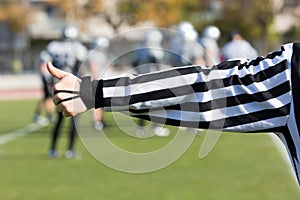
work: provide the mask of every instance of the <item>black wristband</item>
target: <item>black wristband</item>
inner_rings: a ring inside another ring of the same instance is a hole
[[[83,102],[87,108],[88,110],[92,108],[94,108],[95,104],[95,96],[93,90],[91,78],[90,76],[86,76],[81,78],[82,81],[80,89],[80,96]]]
[[[97,108],[104,107],[103,94],[103,80],[94,80],[93,82],[92,80],[92,84],[95,92],[95,108]]]
[[[84,103],[88,110],[92,108],[99,108],[104,106],[103,101],[103,93],[102,88],[103,90],[103,80],[95,80],[91,81],[91,78],[92,77],[89,76],[81,78],[82,80],[80,91],[80,96],[83,102]]]

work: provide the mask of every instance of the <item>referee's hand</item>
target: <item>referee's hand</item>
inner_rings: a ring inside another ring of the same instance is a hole
[[[86,111],[87,109],[80,97],[79,95],[80,89],[81,79],[70,73],[61,70],[54,67],[51,62],[47,62],[47,68],[51,75],[59,80],[59,82],[54,85],[53,90],[53,101],[56,106],[57,110],[62,113],[65,117],[74,116],[78,114]]]

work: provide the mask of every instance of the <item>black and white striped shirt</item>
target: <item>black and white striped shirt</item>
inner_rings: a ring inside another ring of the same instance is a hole
[[[296,174],[299,180],[300,167],[299,163],[300,153],[300,142],[298,129],[300,128],[300,80],[300,44],[284,44],[280,50],[271,53],[265,57],[259,57],[253,60],[242,59],[226,61],[211,68],[200,66],[190,66],[175,68],[169,70],[140,75],[127,75],[117,78],[99,81],[96,96],[96,107],[102,106],[111,111],[120,111],[132,116],[165,124],[177,126],[217,129],[240,132],[261,132],[270,131],[277,132],[287,149]]]
[[[291,58],[290,46],[284,46],[285,51],[280,51],[269,54],[266,58],[258,58],[252,61],[242,60],[232,60],[210,68],[199,66],[191,66],[175,68],[165,71],[138,76],[130,75],[118,78],[103,81],[103,103],[106,108],[110,110],[127,112],[131,115],[137,117],[171,125],[204,128],[220,128],[232,131],[258,131],[283,126],[286,122],[289,115],[289,109],[291,101],[290,78],[289,62],[286,58]]]

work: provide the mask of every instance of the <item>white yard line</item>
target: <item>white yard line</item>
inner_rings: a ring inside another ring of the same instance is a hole
[[[2,145],[14,140],[18,138],[26,135],[30,133],[38,130],[46,126],[44,125],[37,124],[35,123],[31,123],[25,127],[11,132],[5,133],[5,134],[0,136],[0,145]]]

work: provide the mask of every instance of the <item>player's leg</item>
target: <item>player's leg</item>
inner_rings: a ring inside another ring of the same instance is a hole
[[[39,101],[36,108],[35,113],[33,118],[34,122],[39,123],[39,118],[41,114],[43,105],[43,101],[44,99],[43,98],[40,100]]]
[[[93,124],[95,129],[98,130],[102,130],[104,127],[103,117],[104,113],[103,108],[97,108],[99,109],[94,109],[93,112]]]
[[[74,148],[75,144],[75,142],[77,134],[76,126],[76,122],[78,118],[78,116],[74,116],[73,118],[72,116],[70,131],[69,137],[69,141],[68,148],[64,155],[65,155],[65,157],[69,159],[74,158],[76,158],[80,156],[78,152],[76,152]]]
[[[49,123],[49,119],[45,118],[42,114],[43,110],[45,110],[47,113],[48,115],[47,106],[47,98],[49,97],[49,93],[47,93],[46,89],[45,91],[45,86],[43,90],[44,91],[44,95],[38,103],[34,116],[34,122],[35,122],[42,125],[47,125]],[[52,98],[51,99],[52,101]]]
[[[41,77],[41,78],[43,85],[43,92],[44,96],[42,97],[38,103],[34,116],[34,120],[36,123],[43,124],[44,120],[45,120],[42,115],[42,112],[45,106],[45,101],[48,94],[47,88],[44,76]]]
[[[75,116],[76,117],[72,117],[71,123],[71,127],[70,131],[69,140],[68,150],[69,150],[73,151],[74,149],[74,144],[77,132],[76,131],[76,123],[77,117]]]
[[[53,122],[54,120],[54,115],[55,105],[53,104],[52,97],[48,97],[48,99],[47,97],[45,101],[47,116],[50,122]]]
[[[56,150],[57,141],[59,136],[60,132],[61,125],[63,120],[63,116],[61,112],[59,112],[58,115],[58,117],[54,128],[51,136],[51,144],[50,146],[49,157],[57,157],[58,155],[57,151]]]

